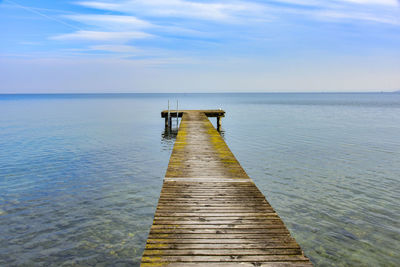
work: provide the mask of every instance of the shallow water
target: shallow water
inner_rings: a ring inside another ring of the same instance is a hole
[[[174,103],[177,98],[182,109],[223,108],[228,113],[222,123],[224,138],[244,168],[279,214],[307,255],[317,266],[398,266],[400,262],[400,94],[138,94],[125,95],[0,95],[0,265],[15,266],[69,266],[73,265],[102,266],[138,265],[152,221],[159,194],[173,144],[174,138],[164,134],[164,122],[160,117],[160,110],[166,107],[168,98]]]

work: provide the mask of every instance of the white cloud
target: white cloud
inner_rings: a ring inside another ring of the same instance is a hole
[[[63,17],[89,25],[93,25],[114,30],[147,28],[152,26],[152,24],[146,21],[137,18],[133,16],[119,15],[112,15],[90,14],[80,14],[76,15],[67,15]]]
[[[325,2],[327,1],[315,0],[277,0],[274,2],[278,2],[288,4],[292,4],[302,6],[319,6],[328,4]]]
[[[163,17],[171,17],[197,19],[207,20],[226,21],[234,20],[238,16],[250,16],[254,13],[258,13],[263,6],[259,4],[249,2],[233,1],[228,3],[224,2],[211,3],[209,2],[196,2],[180,0],[128,0],[115,3],[111,3],[92,1],[77,2],[80,6],[90,7],[104,10],[117,11],[127,13],[137,13],[154,16]]]
[[[382,23],[397,24],[395,17],[399,15],[399,10],[392,7],[399,7],[399,0],[333,0],[329,1],[315,0],[278,0],[268,3],[263,3],[251,1],[244,2],[238,1],[199,2],[184,0],[128,0],[112,2],[100,2],[95,0],[93,1],[76,2],[82,6],[95,8],[107,11],[114,11],[150,17],[169,18],[177,18],[189,20],[197,19],[208,21],[252,23],[270,21],[273,16],[278,19],[284,17],[285,14],[292,14],[304,15],[310,18],[317,19],[325,19],[320,15],[324,13],[340,22],[339,18],[347,19],[351,18],[355,20],[366,21],[373,21],[377,23]],[[276,5],[276,3],[290,4],[284,6]],[[299,9],[298,6],[304,6]]]
[[[378,5],[395,6],[399,6],[399,4],[397,0],[343,0],[341,1],[354,3],[361,4]]]
[[[93,31],[86,31],[82,30],[73,33],[63,34],[51,37],[51,39],[58,40],[78,40],[101,41],[127,41],[135,39],[141,39],[145,38],[152,37],[152,35],[142,32],[115,32]]]
[[[331,1],[313,0],[277,0],[276,2],[295,5],[276,7],[275,12],[286,13],[294,15],[302,15],[310,19],[334,22],[352,21],[360,23],[365,22],[371,22],[385,24],[400,25],[400,17],[399,0],[335,0]],[[304,6],[301,8],[295,7],[299,5]]]
[[[385,17],[378,16],[372,13],[355,12],[331,11],[327,10],[329,11],[323,11],[317,14],[320,18],[321,19],[327,19],[344,20],[342,19],[358,20],[374,22],[381,23],[397,25],[400,25],[400,18],[390,17],[387,16]]]
[[[353,3],[363,5],[373,5],[394,6],[398,6],[399,4],[398,0],[336,0],[332,1],[320,0],[276,0],[276,2],[305,6],[316,6],[330,8],[328,7],[339,6],[348,3]]]
[[[189,43],[190,38],[195,37],[194,46],[201,47],[200,41],[218,43],[219,40],[237,40],[237,35],[242,36],[242,32],[248,32],[245,37],[247,40],[256,39],[265,33],[259,31],[261,26],[274,23],[300,21],[328,21],[332,23],[348,22],[355,23],[362,23],[369,22],[396,25],[400,25],[398,9],[390,7],[397,4],[397,0],[333,0],[329,1],[315,0],[277,0],[266,3],[252,1],[246,2],[220,0],[216,2],[206,2],[183,0],[108,0],[102,1],[95,0],[76,2],[81,6],[98,9],[97,14],[80,14],[66,15],[62,17],[87,25],[81,26],[84,30],[58,35],[50,38],[54,40],[87,41],[92,42],[93,46],[85,47],[86,51],[91,50],[112,52],[120,56],[124,53],[135,53],[146,54],[149,48],[142,48],[139,52],[126,44],[132,40],[159,36],[158,43],[152,43],[151,49],[163,49],[158,45],[161,43],[166,44],[169,51],[176,50],[170,45],[175,42],[174,38],[188,37],[185,42]]]
[[[84,1],[80,2],[77,2],[77,4],[91,8],[107,10],[113,10],[118,8],[119,6],[119,4],[111,3],[100,2],[92,1]]]

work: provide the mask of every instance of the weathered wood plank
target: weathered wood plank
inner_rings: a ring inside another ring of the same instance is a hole
[[[144,252],[143,256],[152,256],[150,255],[159,256],[167,256],[165,255],[172,256],[226,256],[232,255],[233,252],[236,255],[246,255],[244,256],[253,255],[297,255],[301,253],[300,248],[296,248],[292,249],[285,248],[279,249],[275,248],[267,249],[254,249],[256,248],[248,249],[220,249],[215,248],[211,249],[148,249]]]
[[[178,201],[174,202],[162,201],[164,202],[159,202],[159,204],[164,206],[165,207],[169,207],[174,206],[179,212],[181,207],[183,210],[184,208],[195,207],[201,209],[202,207],[205,208],[215,208],[232,207],[232,209],[238,208],[247,209],[266,209],[273,210],[272,212],[275,212],[274,211],[272,207],[268,205],[264,202],[260,201],[254,202],[256,201],[247,201],[239,202],[241,201],[236,202],[226,201],[216,201],[212,202],[204,201],[190,201],[192,202],[184,201]]]
[[[274,232],[268,233],[250,233],[234,234],[228,233],[230,234],[222,233],[194,233],[196,234],[188,233],[169,233],[165,234],[161,233],[150,233],[148,237],[152,239],[268,239],[274,236],[277,237],[289,235],[289,231],[282,231],[279,233]]]
[[[142,262],[202,262],[260,262],[289,261],[287,262],[294,261],[304,261],[309,262],[308,258],[301,255],[243,255],[231,254],[233,255],[213,256],[172,256],[164,255],[161,257],[142,256]]]
[[[199,217],[197,216],[206,217],[222,217],[234,215],[241,216],[272,216],[277,214],[273,212],[268,213],[266,212],[224,212],[226,213],[216,212],[213,213],[209,212],[159,212],[157,210],[154,216],[157,217],[162,217],[166,216],[171,217],[171,216],[180,217]]]
[[[209,243],[203,244],[205,243],[154,243],[150,243],[146,245],[146,249],[264,249],[291,249],[300,248],[298,244],[294,241],[290,242],[286,242],[275,241],[277,242],[261,243],[213,243],[209,244]]]
[[[258,224],[206,224],[201,225],[195,224],[196,225],[190,224],[183,225],[181,224],[164,224],[154,223],[151,229],[226,229],[261,229],[279,229],[285,226],[284,225],[283,223],[277,223],[273,222],[269,224],[262,223]],[[175,223],[179,223],[177,220]]]
[[[158,208],[156,212],[159,213],[175,213],[177,208],[179,208],[181,212],[188,212],[192,213],[195,212],[204,213],[204,212],[212,214],[213,213],[223,214],[230,213],[240,214],[243,213],[274,213],[274,210],[270,208],[233,208],[225,207],[227,208],[207,207],[202,208],[188,207],[175,207],[175,209],[170,207],[166,208]]]
[[[226,263],[220,262],[183,262],[185,263],[179,262],[175,262],[171,263],[165,262],[160,262],[156,263],[152,262],[153,263],[142,263],[141,266],[145,267],[149,266],[150,267],[156,267],[154,266],[163,267],[197,267],[201,266],[214,267],[231,267],[233,263],[225,262]],[[286,260],[282,262],[240,262],[240,267],[256,267],[254,266],[263,267],[305,267],[314,266],[309,262],[299,261],[297,262],[292,260],[289,264]]]
[[[153,225],[174,225],[178,224],[182,228],[192,225],[197,225],[197,227],[208,226],[214,225],[215,227],[224,226],[224,225],[228,226],[239,227],[252,226],[256,227],[260,225],[265,225],[266,227],[272,225],[283,225],[283,222],[279,219],[265,219],[257,220],[253,219],[253,220],[249,219],[233,220],[200,220],[196,218],[189,220],[191,219],[180,220],[166,220],[158,219],[153,221]]]
[[[232,216],[234,215],[223,217],[213,216],[187,217],[185,216],[181,217],[171,216],[167,216],[155,217],[155,220],[174,220],[174,219],[183,221],[186,220],[195,220],[204,221],[204,222],[217,220],[221,221],[228,220],[245,220],[243,219],[261,221],[267,219],[279,219],[279,216],[276,214],[272,215],[266,216],[265,215],[259,216]]]
[[[206,244],[210,245],[227,244],[241,244],[264,245],[280,245],[291,244],[296,241],[288,236],[281,236],[277,237],[272,237],[268,238],[268,241],[261,239],[250,239],[252,238],[246,239],[235,238],[221,239],[217,238],[201,239],[192,238],[182,239],[178,239],[150,238],[147,240],[147,244],[177,244],[175,245],[182,244]]]
[[[212,229],[206,228],[182,228],[178,227],[174,228],[151,228],[150,235],[163,234],[197,234],[201,235],[206,234],[287,234],[290,232],[282,225],[275,228],[228,228],[216,229],[210,228]]]
[[[160,204],[167,205],[174,205],[179,203],[186,204],[192,204],[190,203],[197,204],[209,205],[216,204],[225,204],[226,206],[238,204],[242,203],[242,207],[246,207],[245,203],[251,204],[254,203],[255,205],[258,204],[260,208],[267,207],[268,205],[268,208],[272,208],[266,201],[262,201],[265,199],[257,198],[236,198],[238,199],[224,197],[218,198],[211,197],[207,198],[196,198],[184,197],[180,198],[180,197],[173,198],[169,197],[170,198],[166,198],[162,197],[164,198],[160,198]]]

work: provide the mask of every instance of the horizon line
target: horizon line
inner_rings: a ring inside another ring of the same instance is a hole
[[[347,92],[341,91],[290,91],[280,92],[276,91],[268,92],[259,92],[255,91],[249,92],[241,92],[243,91],[235,92],[55,92],[33,93],[0,93],[0,95],[112,95],[135,94],[293,94],[297,93],[302,94],[310,94],[314,93],[323,94],[336,94],[341,93],[345,94],[364,93],[400,93],[400,90],[396,90],[392,91],[345,91]]]

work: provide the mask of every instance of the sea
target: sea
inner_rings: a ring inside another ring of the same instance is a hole
[[[177,123],[174,119],[172,132],[166,132],[160,111],[168,108],[177,109],[224,109],[227,115],[222,121],[222,136],[243,167],[282,219],[305,253],[316,266],[400,266],[400,93],[226,93],[221,94],[70,94],[0,95],[0,266],[138,266],[152,222],[160,191],[176,135]],[[209,118],[215,126],[215,118]]]

